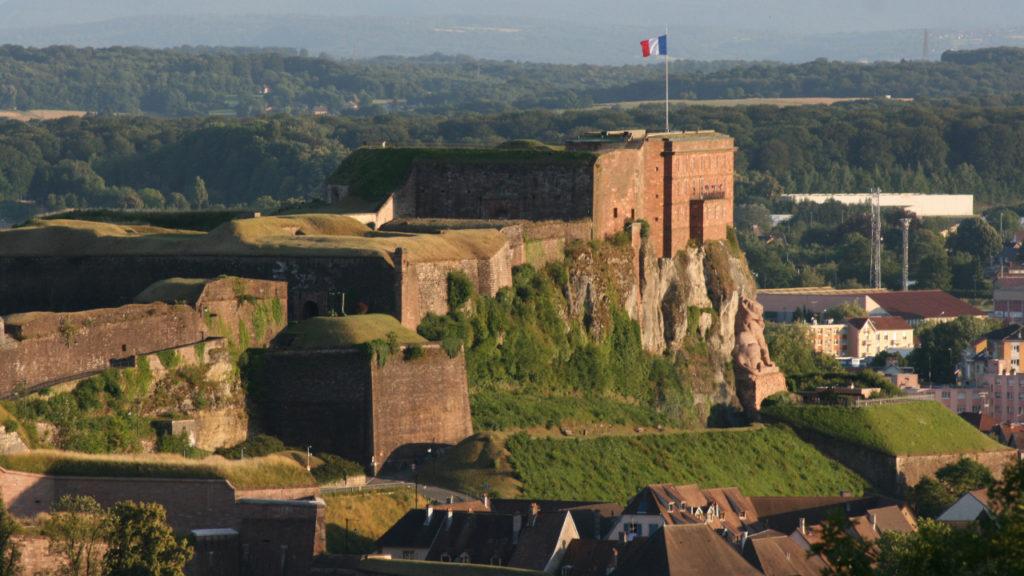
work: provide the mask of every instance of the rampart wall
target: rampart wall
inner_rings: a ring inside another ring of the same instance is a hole
[[[314,309],[319,314],[327,314],[331,309],[340,310],[340,301],[344,292],[347,311],[355,311],[360,304],[365,304],[371,312],[393,313],[395,308],[394,291],[383,288],[396,285],[394,268],[383,258],[281,256],[125,256],[28,257],[0,257],[0,314],[38,310],[69,311],[124,305],[132,302],[136,295],[153,283],[170,277],[209,278],[225,275],[268,280],[280,280],[288,283],[288,317],[301,320],[305,311]]]
[[[20,325],[9,323],[7,329],[13,332],[11,341],[0,349],[0,396],[7,396],[15,392],[24,392],[66,379],[82,376],[109,368],[119,359],[131,359],[137,355],[199,342],[207,337],[207,329],[201,316],[188,306],[155,303],[67,314],[34,313]]]
[[[1017,451],[1010,449],[993,452],[976,452],[945,454],[893,456],[837,440],[831,437],[804,430],[797,430],[799,436],[833,459],[838,461],[864,478],[876,488],[890,495],[900,496],[926,476],[932,476],[942,467],[956,462],[965,456],[987,467],[997,478],[1001,477],[1003,468],[1017,458]]]
[[[446,162],[421,159],[415,162],[410,177],[410,185],[415,204],[415,216],[420,217],[483,219],[570,220],[591,217],[594,183],[593,163],[581,160],[544,162]]]

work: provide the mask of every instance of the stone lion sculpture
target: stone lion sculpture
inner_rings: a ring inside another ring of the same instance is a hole
[[[759,374],[778,371],[777,366],[771,360],[768,347],[764,337],[764,330],[763,307],[756,301],[741,295],[739,308],[736,319],[736,338],[735,361],[743,369],[754,375]]]

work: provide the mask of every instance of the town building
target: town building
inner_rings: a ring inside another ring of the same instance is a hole
[[[963,528],[984,518],[993,519],[993,514],[990,508],[987,489],[979,489],[967,493],[963,495],[940,515],[937,520],[956,528]]]
[[[876,356],[883,352],[894,352],[905,356],[915,348],[914,341],[914,330],[902,317],[878,317],[860,318],[852,319],[847,322],[848,330],[847,337],[846,356],[856,358],[868,358]]]
[[[920,218],[931,217],[969,217],[974,215],[973,195],[967,194],[958,195],[944,194],[887,193],[879,194],[881,208],[896,208],[911,213]],[[811,202],[819,204],[833,201],[848,205],[869,205],[873,195],[868,193],[823,193],[821,194],[786,194],[782,197],[798,202]]]
[[[892,291],[881,289],[837,289],[829,287],[763,289],[758,291],[758,302],[764,307],[766,320],[781,322],[791,322],[798,318],[821,315],[828,310],[843,305],[852,305],[864,310],[869,317],[892,316],[899,317],[915,327],[925,322],[937,322],[950,321],[963,316],[983,318],[986,313],[942,290]]]
[[[1018,269],[1013,271],[1000,274],[994,281],[992,317],[1011,323],[1019,323],[1024,322],[1024,271]]]

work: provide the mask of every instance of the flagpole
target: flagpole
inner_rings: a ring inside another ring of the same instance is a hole
[[[670,132],[669,111],[669,59],[667,47],[668,41],[667,42],[668,31],[668,27],[666,27],[665,38],[666,36],[666,45],[664,50],[665,82],[665,131]]]

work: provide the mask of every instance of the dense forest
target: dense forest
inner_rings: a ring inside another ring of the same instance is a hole
[[[94,207],[182,206],[181,194],[191,202],[198,178],[202,179],[210,205],[251,205],[261,196],[281,200],[314,194],[347,152],[363,144],[420,145],[464,144],[493,145],[507,140],[528,138],[557,143],[586,131],[660,125],[662,109],[652,106],[626,110],[546,111],[538,110],[491,114],[462,113],[457,115],[389,114],[370,117],[273,115],[249,119],[215,118],[166,119],[118,116],[94,116],[33,123],[0,122],[0,201],[31,200],[43,208]],[[821,107],[684,107],[673,111],[673,126],[686,129],[713,128],[737,138],[737,205],[773,201],[783,192],[863,191],[875,185],[889,191],[975,194],[979,206],[1024,204],[1024,175],[1017,168],[1024,164],[1024,106],[981,107],[964,102],[922,103],[871,101]]]
[[[71,109],[102,113],[143,113],[164,116],[225,115],[256,115],[271,112],[309,113],[317,108],[330,113],[372,115],[385,110],[414,110],[433,113],[454,111],[497,112],[535,108],[578,109],[597,103],[658,99],[664,92],[661,66],[609,66],[537,64],[436,55],[411,58],[384,57],[367,60],[341,60],[284,50],[207,49],[79,48],[60,46],[39,49],[0,45],[0,109]],[[910,61],[865,64],[820,60],[800,64],[673,61],[670,78],[672,98],[813,97],[997,98],[1019,103],[1024,87],[1024,49],[1003,48],[946,53],[940,62]]]

